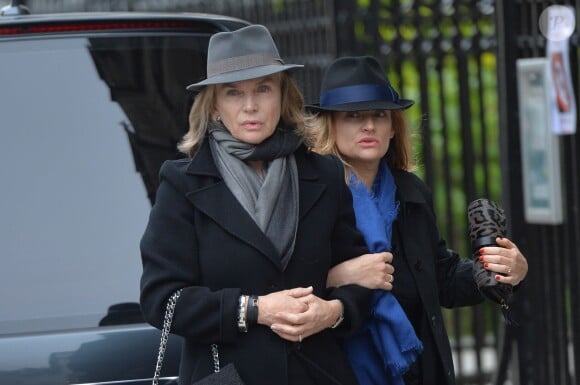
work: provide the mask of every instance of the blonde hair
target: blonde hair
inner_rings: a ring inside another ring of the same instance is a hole
[[[207,131],[207,126],[211,119],[211,115],[215,108],[216,102],[216,85],[208,85],[197,95],[191,108],[189,115],[189,129],[177,146],[180,151],[192,158],[199,148]],[[281,123],[293,128],[298,135],[306,139],[307,133],[303,111],[304,99],[302,94],[295,80],[286,72],[280,72],[272,75],[274,81],[279,81],[281,92]]]
[[[394,135],[390,142],[389,148],[384,158],[391,169],[398,170],[413,171],[416,167],[411,144],[411,135],[410,128],[403,110],[391,110],[392,127],[394,131]],[[313,151],[322,154],[334,154],[341,160],[346,167],[353,168],[342,157],[336,144],[336,133],[333,122],[333,111],[323,111],[317,114],[312,114],[308,115],[305,121],[307,122],[308,142]]]

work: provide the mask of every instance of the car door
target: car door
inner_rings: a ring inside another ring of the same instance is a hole
[[[0,384],[145,384],[151,382],[159,343],[159,331],[144,323],[138,303],[141,265],[138,245],[155,195],[158,168],[164,160],[179,157],[175,145],[187,128],[187,114],[193,98],[184,87],[204,77],[207,45],[212,33],[245,25],[242,21],[221,17],[194,15],[83,15],[0,18],[0,178],[1,182],[0,225]],[[170,339],[162,376],[166,382],[176,379],[181,341],[173,335]]]

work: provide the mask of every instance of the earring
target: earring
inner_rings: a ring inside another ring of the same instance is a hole
[[[221,122],[221,116],[218,115],[216,118],[216,120],[217,122]]]

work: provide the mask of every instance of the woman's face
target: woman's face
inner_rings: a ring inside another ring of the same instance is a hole
[[[368,110],[366,111],[340,112],[333,112],[332,120],[336,137],[336,144],[339,152],[346,162],[347,162],[355,168],[360,167],[378,167],[380,160],[388,152],[390,141],[394,135],[394,131],[392,127],[391,110]]]
[[[212,116],[214,120],[219,116],[225,126],[235,138],[247,143],[258,144],[273,134],[279,122],[281,113],[281,89],[279,76],[269,76],[237,82],[216,85],[216,106]]]

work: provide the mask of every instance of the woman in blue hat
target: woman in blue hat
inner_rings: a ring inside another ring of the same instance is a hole
[[[284,64],[267,29],[259,25],[252,25],[233,32],[219,32],[210,38],[207,65],[207,78],[187,88],[197,92],[189,118],[190,128],[178,147],[188,158],[164,162],[160,172],[160,185],[141,244],[143,271],[141,282],[141,305],[147,321],[159,328],[163,326],[166,303],[178,292],[171,331],[184,339],[179,378],[180,384],[189,385],[211,374],[215,363],[222,367],[232,362],[246,385],[356,385],[357,380],[338,338],[357,328],[363,319],[371,291],[356,284],[326,289],[327,272],[334,265],[368,252],[363,237],[356,228],[351,196],[344,182],[343,166],[339,161],[310,152],[303,143],[304,121],[302,95],[288,72],[300,65]]]
[[[358,229],[362,231],[371,252],[388,252],[392,269],[387,271],[377,254],[368,254],[342,263],[332,269],[328,278],[329,287],[358,284],[375,290],[371,308],[371,315],[355,335],[345,341],[350,360],[362,385],[374,384],[439,385],[455,383],[451,349],[442,318],[441,305],[447,308],[477,304],[483,300],[472,272],[472,262],[461,258],[448,249],[437,228],[430,189],[410,171],[414,169],[409,129],[403,112],[415,102],[400,97],[386,77],[378,61],[370,56],[337,58],[327,69],[322,84],[320,103],[306,107],[314,113],[311,124],[314,135],[314,150],[323,154],[335,154],[345,164],[346,180],[352,192]],[[496,238],[498,247],[482,247],[480,259],[488,270],[495,272],[497,281],[516,286],[527,275],[527,262],[515,244],[506,238]]]

